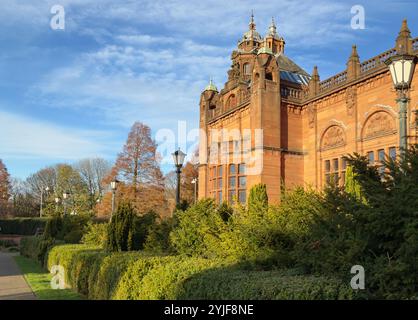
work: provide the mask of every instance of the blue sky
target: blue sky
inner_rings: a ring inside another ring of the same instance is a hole
[[[143,0],[137,1],[93,0],[0,0],[0,155],[12,176],[23,178],[45,166],[60,162],[72,163],[81,158],[100,156],[113,161],[121,149],[133,122],[137,120],[150,125],[154,133],[165,128],[177,131],[178,121],[186,121],[188,130],[198,127],[198,105],[201,91],[212,76],[219,89],[226,80],[226,73],[230,65],[230,55],[243,33],[247,30],[250,12],[254,11],[258,31],[264,36],[272,16],[276,19],[279,34],[286,39],[286,54],[310,73],[317,64],[322,80],[344,69],[352,44],[356,44],[362,61],[393,47],[402,19],[407,17],[413,36],[418,36],[418,4],[414,1],[343,1],[319,0],[233,1]],[[64,31],[50,29],[51,7],[56,4],[63,5],[66,13],[66,27]],[[365,30],[353,30],[350,26],[352,5],[364,5],[366,26]]]

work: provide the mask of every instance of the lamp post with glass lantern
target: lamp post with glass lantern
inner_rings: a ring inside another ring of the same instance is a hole
[[[56,207],[55,208],[56,213],[58,213],[58,208],[60,200],[60,199],[61,198],[57,197],[53,200],[55,200]]]
[[[191,182],[194,186],[194,203],[196,203],[197,199],[197,184],[198,180],[197,178],[193,178]]]
[[[45,187],[44,189],[42,186],[40,196],[41,196],[40,203],[40,217],[42,217],[43,213],[43,200],[44,190],[46,193],[50,190],[49,187]]]
[[[63,193],[63,199],[64,215],[68,214],[67,213],[67,200],[70,196],[70,193],[67,191]]]
[[[174,162],[176,169],[177,179],[176,198],[176,205],[177,207],[180,203],[180,189],[181,169],[183,165],[186,154],[179,149],[172,154]]]
[[[407,105],[409,100],[407,93],[411,85],[415,66],[417,60],[416,56],[407,54],[397,54],[386,60],[385,63],[389,68],[392,78],[394,86],[398,94],[398,98],[396,100],[399,106],[399,133],[400,139],[399,144],[401,157],[403,158],[407,147],[407,131],[408,127],[407,114]]]
[[[110,221],[112,221],[112,218],[115,211],[115,202],[116,192],[119,181],[115,178],[110,184],[112,192],[112,201],[111,214]]]

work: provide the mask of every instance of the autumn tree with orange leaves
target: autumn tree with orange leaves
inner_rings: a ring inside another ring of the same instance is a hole
[[[151,131],[150,127],[140,122],[135,122],[132,127],[122,151],[119,155],[111,172],[102,182],[107,186],[116,177],[120,182],[118,186],[116,199],[130,201],[135,208],[137,212],[142,214],[153,211],[161,215],[167,214],[167,207],[164,192],[163,176],[159,166],[159,160],[157,152],[157,144],[151,137]],[[101,204],[98,205],[98,215],[109,215],[111,208],[111,193],[109,192],[104,197]]]

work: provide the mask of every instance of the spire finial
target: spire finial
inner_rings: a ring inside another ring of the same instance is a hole
[[[312,74],[312,80],[319,80],[319,77],[318,68],[315,64]]]
[[[251,30],[255,30],[256,25],[254,19],[254,12],[255,11],[251,10],[251,17],[249,25],[250,29]]]
[[[355,44],[352,46],[352,50],[351,57],[358,57],[357,46]]]
[[[279,39],[279,37],[277,33],[276,22],[275,24],[274,16],[273,18],[272,16],[270,25],[268,29],[267,37],[272,37],[276,39]]]

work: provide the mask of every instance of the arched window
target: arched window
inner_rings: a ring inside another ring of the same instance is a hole
[[[236,105],[236,96],[233,94],[229,96],[226,103],[226,109],[228,110],[234,108]]]
[[[245,76],[251,75],[251,72],[250,63],[245,63],[243,66],[243,71]]]

